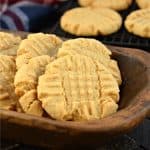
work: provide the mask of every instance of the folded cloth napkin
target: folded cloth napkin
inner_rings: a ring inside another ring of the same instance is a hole
[[[7,29],[25,31],[32,31],[35,27],[36,29],[40,28],[41,24],[45,22],[44,21],[52,15],[56,15],[57,12],[62,2],[67,1],[65,0],[1,0],[0,3],[0,29]]]

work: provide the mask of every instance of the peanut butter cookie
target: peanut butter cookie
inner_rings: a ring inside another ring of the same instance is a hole
[[[54,35],[49,34],[37,33],[35,34],[30,34],[27,39],[23,40],[21,43],[17,52],[17,56],[16,61],[17,69],[19,69],[23,64],[27,64],[28,62],[31,58],[43,55],[47,55],[51,56],[56,53],[57,50],[60,45],[61,45],[62,41],[61,39]]]
[[[18,71],[16,74],[14,83],[15,85],[15,91],[16,93],[19,97],[19,101],[20,105],[25,113],[41,116],[42,116],[43,112],[43,110],[41,106],[41,102],[38,100],[37,95],[37,90],[38,80],[39,76],[43,74],[45,70],[46,65],[51,62],[51,60],[50,56],[46,55],[42,55],[44,56],[33,57],[35,58],[30,59],[28,64],[24,64]]]
[[[16,56],[17,52],[17,50],[21,41],[21,38],[18,36],[12,35],[14,34],[4,32],[0,32],[0,54],[5,55]]]
[[[60,21],[61,27],[63,30],[72,34],[79,36],[91,36],[104,35],[108,35],[118,31],[120,28],[122,23],[122,19],[120,15],[116,12],[113,10],[106,8],[93,8],[87,7],[85,8],[76,8],[69,10],[62,16]]]
[[[77,54],[84,55],[90,57],[94,60],[97,60],[105,66],[112,74],[117,81],[120,86],[121,82],[121,76],[119,68],[117,62],[111,59],[110,57],[112,53],[111,52],[107,47],[100,42],[94,39],[81,38],[77,38],[77,39],[68,40],[64,42],[63,43],[61,47],[62,48],[59,48],[57,56],[60,57],[67,55],[72,55]]]
[[[46,71],[44,75],[40,76],[39,80],[38,89],[38,99],[42,102],[42,106],[45,110],[52,118],[60,120],[88,120],[99,119],[111,114],[117,111],[118,106],[116,103],[119,99],[119,89],[116,81],[106,68],[100,63],[91,59],[91,58],[86,56],[75,54],[77,55],[69,55],[59,58],[51,63],[46,67]],[[109,112],[107,114],[107,108]]]
[[[150,8],[148,9],[142,9],[131,12],[132,13],[128,15],[125,21],[125,26],[127,30],[131,33],[135,34],[135,35],[147,38],[150,38]]]
[[[83,6],[88,6],[97,7],[101,7],[110,8],[118,11],[127,9],[131,4],[132,2],[132,0],[78,0],[80,5]]]

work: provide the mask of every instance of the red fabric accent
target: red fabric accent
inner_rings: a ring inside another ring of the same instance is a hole
[[[47,4],[55,4],[61,2],[58,0],[44,0],[44,3]]]
[[[12,4],[17,2],[22,0],[0,0],[0,4],[2,4],[6,2],[8,2],[8,4]]]
[[[61,2],[58,0],[30,0],[37,3],[52,4],[55,4]]]
[[[41,3],[48,4],[55,4],[61,2],[58,0],[29,0],[27,1],[32,1],[36,3],[40,3],[43,4]],[[12,4],[20,1],[24,1],[23,0],[0,0],[0,4],[2,4],[6,2],[6,1],[9,3],[7,4]]]
[[[3,14],[7,14],[6,15],[11,17],[14,21],[14,22],[16,25],[18,30],[19,30],[23,31],[24,29],[24,27],[21,20],[20,19],[16,14],[9,10],[8,10]]]

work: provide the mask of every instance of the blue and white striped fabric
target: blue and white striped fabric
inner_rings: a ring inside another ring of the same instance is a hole
[[[34,1],[20,1],[12,5],[8,6],[8,7],[5,11],[0,13],[0,28],[7,29],[25,31],[32,31],[32,29],[37,28],[38,30],[38,26],[40,26],[44,20],[45,19],[49,17],[49,16],[53,14],[55,15],[55,12],[58,10],[59,6],[59,2],[65,1],[63,0],[57,0],[57,3],[53,3],[48,5],[42,3],[37,3]],[[51,21],[50,19],[49,21]]]

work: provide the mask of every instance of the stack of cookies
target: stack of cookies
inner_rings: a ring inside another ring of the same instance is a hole
[[[58,37],[54,35],[39,33],[33,34],[29,34],[27,38],[23,40],[17,36],[10,34],[0,32],[0,38],[2,38],[0,45],[0,67],[0,108],[10,110],[22,111],[22,112],[38,116],[45,116],[45,114],[51,118],[59,120],[69,120],[76,121],[100,119],[110,115],[116,112],[118,108],[119,94],[119,87],[122,81],[119,68],[117,62],[111,58],[111,51],[100,42],[96,40],[92,39],[80,38],[71,40],[63,41]],[[8,56],[12,53],[8,49],[12,49],[16,55]],[[13,36],[13,40],[8,38]]]
[[[77,36],[99,36],[97,35],[105,36],[109,35],[118,31],[121,27],[122,23],[122,19],[120,15],[117,11],[121,11],[127,9],[132,4],[132,0],[82,0],[78,0],[78,4],[79,3],[81,7],[71,9],[64,13],[65,14],[61,17],[60,24],[62,29],[67,32],[71,34],[73,34]],[[126,18],[125,23],[125,28],[130,32],[136,35],[143,37],[150,38],[150,24],[149,26],[150,20],[150,0],[136,0],[137,3],[140,8],[143,8],[143,10],[134,11]]]
[[[0,108],[2,108],[12,110],[16,109],[17,100],[17,96],[16,96],[14,88],[14,84],[13,84],[16,71],[15,58],[17,51],[18,48],[21,41],[21,38],[17,36],[15,36],[11,34],[0,32]]]

